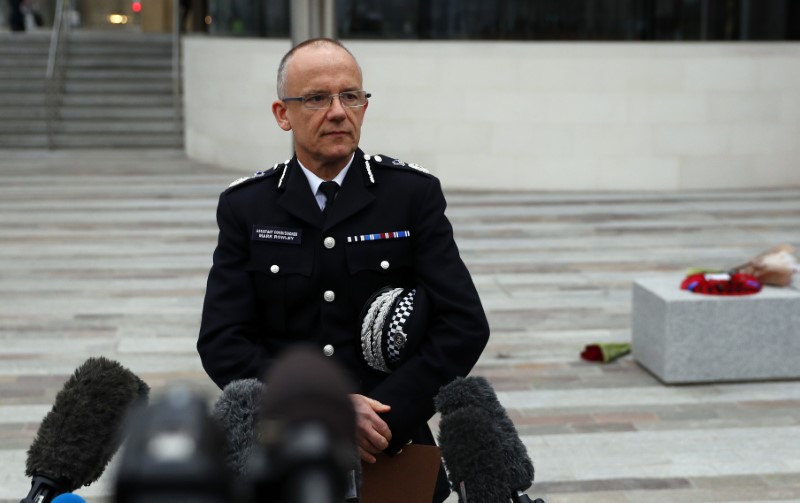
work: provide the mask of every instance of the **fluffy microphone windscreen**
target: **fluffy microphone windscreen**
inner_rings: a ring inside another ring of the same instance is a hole
[[[510,486],[511,482],[506,461],[502,453],[503,435],[497,427],[491,414],[481,408],[466,406],[442,416],[439,425],[439,444],[446,469],[453,489],[459,494],[459,502],[497,502],[508,501],[512,493]]]
[[[487,379],[477,376],[464,378],[458,378],[449,384],[441,388],[435,399],[436,410],[441,413],[443,418],[456,411],[468,408],[482,409],[490,416],[500,436],[501,442],[500,448],[505,465],[504,470],[508,471],[509,489],[523,491],[531,486],[534,476],[534,467],[525,447],[521,440],[515,427]]]
[[[225,434],[227,442],[225,460],[232,472],[240,476],[246,473],[249,460],[254,448],[257,444],[257,427],[264,387],[258,379],[253,378],[233,381],[225,386],[222,393],[215,403],[211,413],[212,417]]]
[[[37,434],[28,451],[26,465],[26,476],[40,475],[63,481],[68,492],[90,484],[99,478],[121,443],[121,433],[125,416],[131,405],[140,400],[146,400],[149,393],[147,384],[117,362],[101,357],[92,357],[78,367],[56,396],[52,409],[43,419]]]

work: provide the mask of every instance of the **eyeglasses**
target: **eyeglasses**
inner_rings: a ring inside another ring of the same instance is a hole
[[[334,97],[338,97],[342,106],[350,108],[356,108],[365,106],[368,98],[372,95],[364,91],[348,91],[336,94],[313,94],[297,97],[290,97],[282,98],[282,101],[300,101],[305,108],[310,109],[328,109],[332,104]]]

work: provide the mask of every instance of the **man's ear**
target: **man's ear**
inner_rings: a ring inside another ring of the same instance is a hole
[[[286,106],[284,102],[280,100],[275,100],[272,105],[272,111],[277,123],[282,130],[286,131],[290,131],[292,128],[289,120],[287,116],[287,110]]]

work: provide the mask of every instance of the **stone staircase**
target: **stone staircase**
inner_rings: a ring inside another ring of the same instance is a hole
[[[48,34],[38,33],[0,33],[0,148],[34,148],[47,146],[45,94],[45,78],[49,39]]]
[[[183,149],[183,123],[179,110],[177,122],[173,97],[171,40],[169,34],[154,34],[77,31],[69,34],[65,61],[64,81],[53,124],[53,148],[61,149],[76,148],[160,148]],[[38,33],[12,34],[0,34],[0,148],[48,148],[45,75],[50,34]]]

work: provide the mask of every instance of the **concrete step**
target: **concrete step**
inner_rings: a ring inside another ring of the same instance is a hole
[[[50,43],[50,32],[39,31],[29,32],[0,32],[0,46],[7,47],[48,48]]]
[[[135,147],[146,148],[183,148],[183,134],[170,134],[160,133],[150,134],[140,133],[135,135],[121,134],[72,135],[60,134],[55,136],[54,143],[56,148],[131,148]]]
[[[54,148],[96,148],[100,149],[121,148],[158,148],[183,149],[183,139],[182,134],[174,134],[158,133],[156,134],[142,134],[130,135],[126,134],[80,135],[58,134],[54,136]],[[12,134],[0,134],[0,149],[43,149],[48,148],[47,135],[43,133],[26,135]]]
[[[151,57],[145,58],[121,58],[113,56],[95,56],[97,57],[73,58],[67,60],[67,67],[71,69],[82,68],[107,69],[112,68],[118,69],[135,68],[149,68],[156,69],[171,68],[172,64],[171,58],[155,58]]]
[[[173,107],[115,107],[111,108],[105,107],[62,107],[59,113],[59,118],[63,120],[99,120],[114,121],[127,119],[138,120],[164,120],[173,121],[175,114]]]
[[[4,119],[0,121],[0,136],[7,134],[21,135],[24,134],[45,134],[47,131],[47,125],[46,120],[42,119],[36,119],[22,120],[18,119],[8,120]]]
[[[40,93],[0,93],[0,108],[7,106],[44,106],[46,98],[44,94]],[[0,116],[2,116],[1,111]]]
[[[48,147],[46,134],[0,134],[0,149],[8,148],[13,149],[40,149]]]
[[[96,43],[81,45],[71,43],[68,47],[67,52],[71,58],[102,57],[129,58],[152,58],[171,57],[172,53],[172,44],[166,44],[157,45],[151,44],[140,44],[136,42],[130,42],[123,44],[100,44]]]
[[[15,44],[6,44],[4,40],[0,37],[0,57],[5,58],[13,57],[14,58],[25,59],[29,58],[42,59],[46,59],[50,48],[46,45],[32,46],[21,43]]]
[[[72,45],[93,44],[102,43],[103,45],[126,44],[167,44],[171,43],[172,37],[172,33],[150,33],[132,32],[109,30],[82,30],[73,30],[69,32],[69,43]]]
[[[44,80],[38,81],[12,80],[4,80],[0,79],[0,93],[12,93],[16,94],[23,93],[44,93],[46,88]]]
[[[46,107],[43,105],[17,106],[4,106],[0,107],[0,120],[2,122],[20,119],[24,120],[35,119],[44,119],[47,115]]]
[[[26,58],[15,56],[10,56],[0,55],[0,71],[5,75],[12,75],[18,69],[41,69],[42,74],[44,74],[47,64],[47,56]]]
[[[54,130],[59,133],[86,134],[101,134],[116,133],[127,134],[138,133],[182,134],[182,123],[175,124],[173,120],[158,120],[134,121],[128,120],[126,121],[61,121],[54,126]]]
[[[27,81],[39,79],[44,79],[46,74],[46,66],[38,67],[12,67],[10,66],[6,69],[0,69],[0,80],[9,81],[20,80]]]
[[[91,106],[100,107],[172,107],[173,102],[171,93],[169,94],[98,94],[64,95],[62,98],[62,105],[69,107]]]
[[[168,94],[173,92],[172,86],[171,82],[107,82],[100,81],[96,82],[92,81],[84,82],[80,81],[76,82],[72,81],[65,82],[65,92],[68,94],[131,94]]]
[[[140,68],[132,69],[128,68],[110,69],[90,69],[72,68],[66,70],[66,78],[71,81],[86,80],[104,80],[127,81],[172,80],[172,75],[171,68],[158,69]]]

